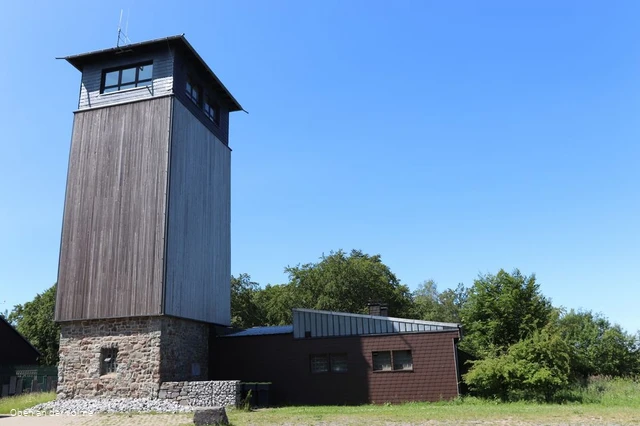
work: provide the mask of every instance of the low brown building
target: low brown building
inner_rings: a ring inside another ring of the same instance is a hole
[[[272,404],[350,404],[419,401],[435,401],[454,398],[459,395],[459,376],[456,344],[461,335],[458,324],[423,321],[368,315],[296,309],[292,326],[258,327],[241,331],[216,339],[214,374],[218,380],[237,379],[246,382],[270,382],[270,399]]]

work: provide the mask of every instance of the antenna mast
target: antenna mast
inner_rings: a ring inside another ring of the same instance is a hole
[[[119,47],[121,32],[121,25],[123,10],[121,9],[120,13],[120,17],[118,26],[117,31],[117,40],[116,47]]]
[[[128,10],[124,33],[122,32],[121,23],[122,25],[123,10],[121,9],[120,13],[120,17],[117,32],[117,40],[116,47],[120,47],[120,43],[125,44],[129,44],[132,42],[131,41],[128,36],[128,27],[130,10]]]

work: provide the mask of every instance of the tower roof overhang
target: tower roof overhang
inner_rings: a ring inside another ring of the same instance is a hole
[[[82,72],[85,66],[102,60],[106,60],[111,58],[134,53],[142,53],[160,48],[164,45],[170,48],[175,48],[180,50],[185,53],[188,57],[210,77],[212,85],[216,88],[227,101],[230,112],[244,110],[238,102],[187,40],[183,34],[124,45],[116,47],[67,56],[57,59],[65,59],[78,70]]]

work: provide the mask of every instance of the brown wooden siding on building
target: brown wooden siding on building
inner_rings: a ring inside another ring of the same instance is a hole
[[[294,339],[292,334],[239,337],[222,337],[215,339],[211,349],[214,358],[212,364],[215,369],[212,378],[218,380],[237,379],[247,382],[271,382],[270,396],[274,404],[351,404],[417,401],[437,401],[458,396],[458,383],[454,339],[459,337],[458,331],[422,333],[306,339]],[[413,371],[392,371],[374,372],[372,365],[372,351],[411,350],[413,359]],[[348,371],[344,373],[331,373],[311,374],[310,369],[310,354],[347,354]]]
[[[168,149],[171,96],[104,108],[80,111],[75,114],[66,194],[57,292],[56,317],[57,321],[160,314],[162,289]]]
[[[230,150],[184,106],[179,99],[174,98],[171,145],[169,202],[167,236],[165,301],[165,314],[225,325],[230,321]]]

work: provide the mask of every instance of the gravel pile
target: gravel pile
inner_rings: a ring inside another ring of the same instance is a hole
[[[151,412],[162,413],[185,413],[194,411],[194,407],[185,406],[173,401],[154,399],[111,398],[105,399],[66,399],[53,401],[36,405],[31,409],[35,411],[41,411],[54,412],[64,414],[73,414],[80,415],[83,413],[89,414],[108,413],[147,413]]]

